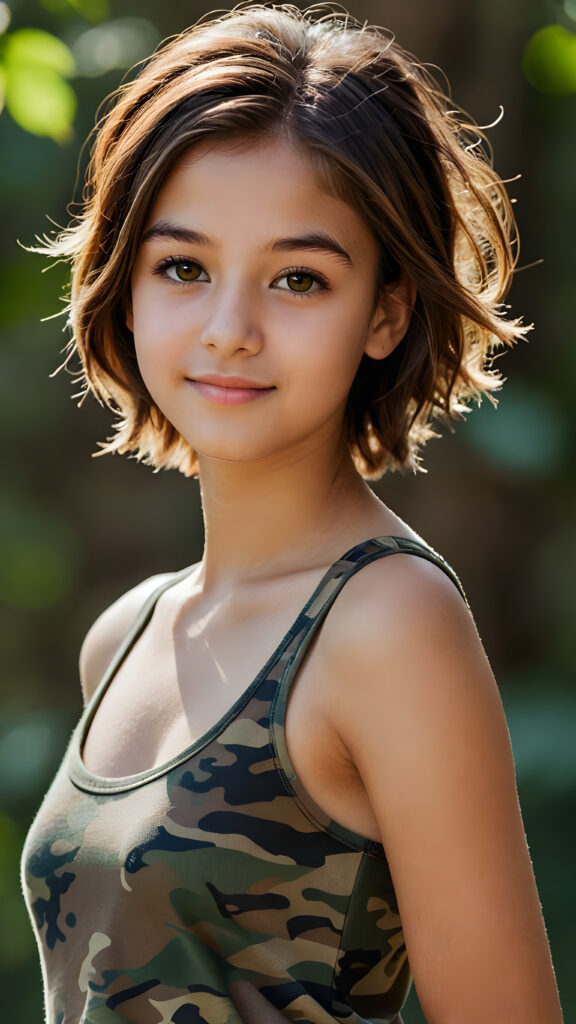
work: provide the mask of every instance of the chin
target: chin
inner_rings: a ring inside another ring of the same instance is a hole
[[[247,445],[224,443],[201,444],[190,441],[200,460],[212,460],[222,462],[245,464],[276,457],[281,451],[268,445]]]

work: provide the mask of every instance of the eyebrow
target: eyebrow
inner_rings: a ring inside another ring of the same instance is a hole
[[[353,267],[353,262],[347,251],[331,236],[327,232],[313,231],[300,236],[281,238],[270,241],[264,247],[265,252],[289,252],[297,250],[304,250],[321,252],[335,257],[349,267]],[[166,238],[189,244],[214,248],[218,247],[208,236],[198,231],[188,228],[166,219],[161,219],[144,233],[141,244],[154,240]]]

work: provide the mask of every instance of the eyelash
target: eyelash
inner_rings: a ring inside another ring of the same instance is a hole
[[[331,290],[326,278],[318,272],[302,266],[294,266],[286,269],[274,280],[277,281],[289,276],[299,274],[309,276],[321,288],[304,292],[298,292],[287,289],[279,289],[299,298],[309,298],[319,290]],[[170,267],[179,265],[183,263],[192,264],[205,270],[198,261],[183,257],[167,257],[154,268],[153,273],[167,280],[169,284],[178,287],[196,283],[195,281],[178,281],[168,276],[166,272]]]

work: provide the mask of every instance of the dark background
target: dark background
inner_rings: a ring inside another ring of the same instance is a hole
[[[555,3],[544,0],[349,0],[352,15],[392,28],[401,44],[447,73],[455,100],[483,126],[505,115],[490,132],[498,171],[511,182],[522,241],[520,267],[509,299],[514,313],[535,324],[534,331],[498,364],[507,378],[497,411],[486,401],[453,433],[431,442],[425,454],[426,475],[388,475],[375,486],[379,494],[453,564],[462,579],[502,692],[512,738],[525,823],[567,1022],[576,1015],[574,852],[576,787],[575,596],[576,538],[573,413],[576,354],[573,337],[574,249],[576,190],[576,0]],[[157,473],[121,457],[89,458],[110,431],[110,417],[91,399],[77,410],[72,378],[64,371],[51,379],[66,341],[62,317],[39,322],[58,311],[65,267],[42,271],[47,261],[18,247],[67,218],[66,207],[74,193],[80,147],[93,124],[98,104],[118,83],[127,67],[146,56],[162,37],[180,31],[212,7],[194,0],[153,3],[148,0],[16,0],[0,6],[0,59],[14,79],[11,107],[0,116],[1,272],[0,423],[4,443],[0,518],[1,678],[0,709],[0,974],[5,1020],[34,1024],[42,1019],[40,969],[18,881],[18,862],[23,838],[81,709],[76,658],[85,632],[99,612],[126,589],[152,573],[184,567],[201,557],[202,534],[198,484],[175,473]],[[54,56],[79,103],[70,132],[53,117],[55,139],[32,133],[26,116],[40,117],[49,89],[27,96],[17,81],[18,46],[10,41],[23,28],[42,29],[63,41],[74,55],[75,67]],[[532,37],[547,24],[559,26],[548,49]],[[405,1024],[423,1021],[413,992]]]

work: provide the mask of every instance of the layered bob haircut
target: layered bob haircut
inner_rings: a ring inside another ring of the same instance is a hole
[[[492,367],[495,348],[512,345],[529,328],[505,317],[502,301],[510,285],[518,253],[513,214],[505,186],[492,167],[490,148],[482,131],[444,95],[434,77],[385,30],[358,23],[347,14],[320,6],[303,12],[291,5],[247,4],[217,18],[208,19],[164,43],[136,75],[113,94],[96,131],[81,212],[69,228],[37,249],[54,257],[71,259],[72,277],[69,311],[72,335],[65,364],[77,352],[81,361],[81,403],[89,391],[116,413],[115,434],[95,453],[130,452],[155,468],[176,468],[187,476],[198,473],[197,455],[156,406],[140,376],[132,335],[125,322],[132,270],[152,203],[178,157],[195,143],[258,139],[277,135],[306,153],[322,187],[354,208],[373,232],[380,251],[378,290],[386,287],[403,272],[417,285],[417,298],[408,331],[396,349],[382,361],[364,355],[351,388],[345,415],[346,440],[358,471],[367,479],[378,479],[386,469],[420,469],[419,449],[434,433],[432,421],[462,419],[470,399],[479,400],[501,386],[502,378]]]

